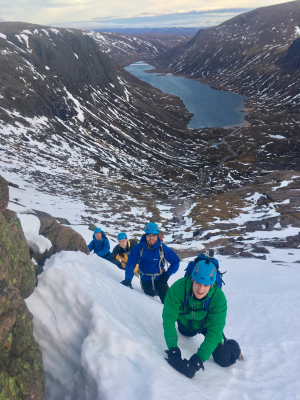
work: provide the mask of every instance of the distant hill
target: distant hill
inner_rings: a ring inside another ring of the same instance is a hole
[[[173,27],[167,28],[161,27],[163,28],[130,28],[108,29],[98,29],[93,31],[97,31],[115,33],[119,33],[132,35],[151,34],[163,34],[172,35],[189,36],[193,36],[201,29],[203,28],[199,27]]]
[[[110,56],[121,66],[126,66],[134,62],[149,60],[158,55],[164,53],[169,49],[182,43],[186,43],[191,36],[187,36],[183,34],[171,34],[167,32],[157,33],[141,33],[142,30],[133,29],[139,32],[136,34],[132,34],[112,32],[86,31],[86,34],[90,35],[98,44],[101,51],[105,52]]]

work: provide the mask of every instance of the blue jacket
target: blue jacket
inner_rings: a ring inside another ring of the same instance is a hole
[[[94,254],[95,253],[100,257],[105,258],[103,259],[109,260],[110,258],[110,245],[108,240],[104,232],[102,232],[102,239],[98,241],[97,239],[96,241],[95,235],[93,235],[93,239],[88,246],[88,247],[90,251],[94,250]]]
[[[148,250],[146,242],[146,235],[144,234],[141,239],[139,243],[132,249],[129,255],[127,263],[125,269],[125,279],[132,280],[134,273],[134,269],[139,260],[141,247],[143,247],[143,253],[139,263],[139,268],[142,273],[156,274],[160,272],[159,265],[159,248],[162,243],[165,258],[170,264],[170,265],[166,273],[170,276],[178,270],[180,261],[176,253],[160,241],[159,236],[157,241],[154,245],[151,250]],[[141,273],[141,279],[145,281],[151,281],[151,276],[146,276]],[[160,276],[156,276],[155,280],[159,279]]]

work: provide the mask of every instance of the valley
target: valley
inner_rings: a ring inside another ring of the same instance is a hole
[[[117,33],[84,32],[14,23],[1,23],[1,57],[5,67],[1,76],[1,167],[3,174],[11,183],[31,192],[74,198],[84,204],[84,209],[72,219],[73,223],[104,224],[107,229],[116,232],[122,228],[138,236],[147,218],[159,222],[165,235],[171,240],[183,243],[195,232],[213,231],[222,215],[236,215],[249,204],[245,194],[253,195],[259,187],[261,197],[269,196],[269,188],[263,181],[278,183],[300,175],[299,150],[298,76],[296,54],[293,50],[297,44],[297,17],[299,9],[297,1],[276,6],[259,9],[234,18],[214,28],[202,29],[194,38],[172,37],[180,44],[170,49],[170,37],[161,39],[161,47],[155,41]],[[235,92],[250,97],[246,102],[248,124],[240,129],[220,128],[187,129],[191,116],[178,97],[167,95],[130,75],[121,67],[142,57],[157,66],[154,72],[171,73],[198,80],[215,88]],[[293,226],[300,226],[298,201],[291,206],[282,208],[280,215],[290,218]],[[214,207],[203,215],[202,205],[220,197],[222,204],[222,214]],[[284,187],[281,201],[290,201],[291,191]],[[188,205],[184,209],[185,217],[175,211],[184,204]],[[165,218],[160,206],[173,211]],[[271,68],[276,72],[277,79],[272,80]],[[274,24],[280,28],[281,35],[273,28]],[[188,227],[184,218],[189,218],[192,222]],[[267,207],[274,207],[269,199]],[[62,217],[57,206],[56,215]]]

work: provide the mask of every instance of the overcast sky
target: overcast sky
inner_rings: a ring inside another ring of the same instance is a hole
[[[181,27],[202,27],[216,25],[236,15],[258,7],[267,6],[285,2],[281,0],[176,0],[61,0],[0,0],[0,21],[21,21],[39,24],[89,29],[133,27],[166,27],[170,26]]]

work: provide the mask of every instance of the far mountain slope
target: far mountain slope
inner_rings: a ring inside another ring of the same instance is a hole
[[[300,25],[300,1],[294,1],[273,6],[260,8],[233,18],[213,28],[203,29],[186,44],[181,45],[165,54],[159,56],[156,61],[157,65],[170,69],[177,74],[184,74],[207,83],[223,90],[232,90],[251,97],[258,97],[263,99],[265,105],[272,108],[273,112],[285,110],[292,110],[297,111],[300,104],[300,84],[299,55],[297,51],[299,47]]]
[[[191,36],[176,34],[161,33],[157,34],[153,33],[141,33],[133,35],[114,32],[108,32],[88,31],[84,33],[91,36],[96,41],[99,46],[100,50],[108,54],[121,66],[125,66],[137,61],[143,61],[151,59],[156,56],[179,44],[187,42]]]

